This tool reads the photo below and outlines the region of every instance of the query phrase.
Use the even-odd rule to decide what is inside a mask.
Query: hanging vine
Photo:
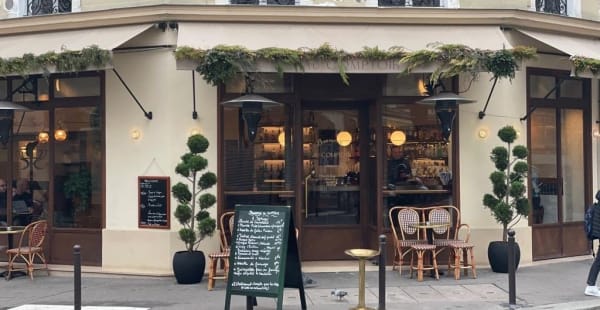
[[[4,58],[0,58],[0,76],[6,76],[15,74],[19,74],[25,76],[33,72],[42,72],[44,76],[49,76],[52,69],[62,72],[71,72],[84,71],[89,68],[106,66],[110,61],[112,55],[109,50],[100,49],[96,44],[78,51],[63,51],[58,53],[54,52],[49,52],[36,56],[32,54],[25,54],[21,57]]]
[[[494,78],[507,78],[511,80],[515,77],[515,72],[518,68],[518,62],[524,60],[535,58],[536,54],[536,50],[530,47],[518,46],[512,49],[505,49],[493,51],[489,50],[474,49],[464,45],[452,44],[445,45],[436,45],[430,46],[430,48],[409,53],[401,58],[400,62],[407,65],[405,72],[409,73],[417,67],[432,64],[437,64],[436,68],[432,73],[430,78],[432,82],[447,78],[463,73],[470,74],[475,80],[480,72],[490,72]]]
[[[326,43],[316,48],[308,48],[292,49],[271,47],[252,51],[240,46],[233,46],[219,45],[207,50],[191,48],[186,46],[178,48],[175,53],[176,60],[187,60],[197,64],[197,70],[209,84],[216,85],[228,82],[237,74],[256,71],[256,62],[263,61],[271,62],[281,75],[285,69],[291,67],[298,71],[304,71],[303,63],[307,61],[332,61],[337,63],[340,76],[345,85],[349,83],[345,62],[352,59],[363,59],[374,61],[397,59],[408,67],[403,73],[409,73],[417,67],[432,64],[438,65],[431,76],[432,81],[457,75],[463,73],[471,74],[475,79],[480,72],[484,71],[492,73],[495,78],[514,78],[519,61],[534,58],[537,52],[534,48],[519,46],[512,49],[504,49],[495,51],[475,49],[462,45],[455,44],[439,45],[433,45],[425,49],[413,52],[408,52],[400,47],[392,47],[386,50],[375,47],[364,47],[360,52],[351,53],[337,49]]]
[[[579,56],[571,56],[570,59],[572,62],[574,67],[575,75],[588,70],[595,76],[600,72],[600,60],[596,59]]]

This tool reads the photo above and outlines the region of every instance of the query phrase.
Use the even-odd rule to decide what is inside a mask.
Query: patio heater
[[[12,133],[13,121],[14,111],[28,111],[29,109],[21,105],[8,101],[0,101],[0,143],[5,146],[7,144]]]
[[[473,103],[475,100],[464,98],[457,95],[451,92],[443,91],[438,94],[431,96],[417,102],[419,103],[426,104],[434,104],[435,111],[441,124],[442,135],[445,141],[448,141],[451,133],[458,106],[458,104]]]

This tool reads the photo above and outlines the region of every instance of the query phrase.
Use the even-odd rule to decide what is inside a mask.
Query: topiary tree
[[[498,131],[498,136],[503,142],[507,143],[507,147],[502,146],[498,146],[493,149],[490,157],[497,170],[491,173],[490,177],[493,187],[493,194],[484,194],[483,203],[485,207],[489,208],[496,221],[503,225],[503,241],[507,241],[507,235],[508,229],[516,225],[521,218],[528,216],[530,206],[526,195],[526,177],[528,169],[528,165],[525,161],[528,155],[528,151],[526,147],[522,145],[518,145],[512,148],[512,159],[509,153],[512,143],[516,140],[517,136],[516,130],[511,126],[505,126]]]
[[[197,249],[198,245],[204,238],[213,234],[216,228],[216,220],[210,216],[208,209],[216,203],[216,197],[210,193],[201,193],[216,184],[217,179],[215,174],[209,171],[205,172],[200,176],[198,175],[208,166],[208,161],[201,154],[207,151],[210,142],[202,135],[197,134],[189,137],[187,142],[188,152],[181,156],[181,161],[175,168],[176,173],[186,178],[191,184],[191,191],[189,185],[182,182],[179,182],[172,187],[173,196],[177,199],[178,205],[174,214],[177,219],[183,226],[179,231],[179,237],[185,243],[187,251],[191,252]],[[196,202],[200,209],[196,212]]]

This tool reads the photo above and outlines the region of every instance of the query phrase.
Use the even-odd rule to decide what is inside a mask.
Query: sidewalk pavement
[[[201,310],[224,309],[226,283],[218,280],[214,291],[207,291],[206,276],[202,283],[195,285],[177,285],[172,277],[154,277],[126,276],[84,273],[82,277],[82,303],[85,309],[117,309],[128,310],[153,309]],[[396,271],[387,270],[386,275],[386,309],[508,309],[508,274],[499,274],[485,268],[478,268],[478,279],[472,279],[470,275],[457,281],[451,275],[442,275],[439,281],[427,277],[422,283],[410,278],[405,268],[401,277]],[[600,309],[600,298],[583,295],[587,273],[592,262],[592,256],[538,262],[525,266],[520,266],[516,275],[516,287],[517,305],[513,308],[529,309]],[[33,282],[27,277],[20,277],[7,281],[0,281],[0,310],[45,310],[73,309],[73,274],[68,272],[52,272],[50,277],[43,272],[37,272]],[[329,310],[348,309],[358,304],[358,271],[314,272],[315,268],[305,267],[304,272],[318,284],[306,290],[307,309]],[[378,308],[378,266],[369,266],[367,273],[366,303],[369,307]],[[284,309],[300,309],[298,290],[286,289],[284,296]],[[275,309],[275,299],[258,298],[258,306],[254,309]],[[245,310],[245,297],[233,295],[231,310]],[[347,291],[348,295],[339,301],[330,293],[335,288]],[[39,305],[70,305],[70,307],[52,307]]]

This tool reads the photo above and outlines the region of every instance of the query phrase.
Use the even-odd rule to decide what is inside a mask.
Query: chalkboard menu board
[[[235,221],[232,240],[225,309],[229,309],[231,294],[250,296],[273,297],[278,299],[277,310],[282,308],[284,287],[299,288],[302,308],[306,310],[306,306],[296,236],[290,206],[237,205],[235,209]]]
[[[138,212],[139,214],[138,227],[143,228],[149,228],[170,229],[170,177],[152,176],[138,176]]]

